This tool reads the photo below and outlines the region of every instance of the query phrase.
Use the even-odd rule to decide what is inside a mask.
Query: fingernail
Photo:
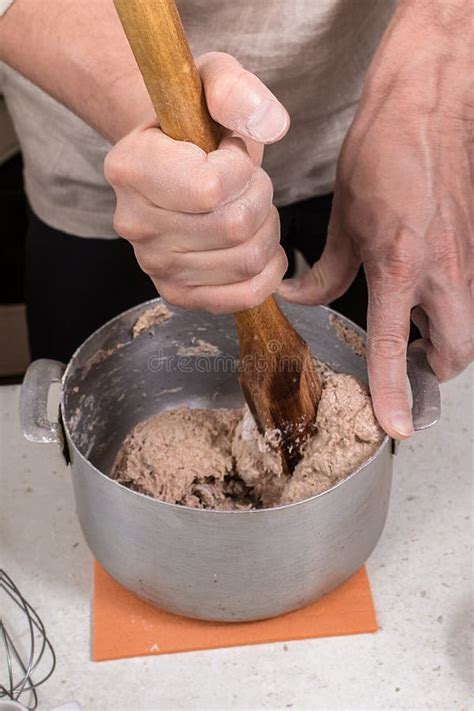
[[[295,278],[288,278],[283,281],[278,288],[277,291],[283,294],[285,293],[295,292],[298,288],[299,284],[299,280]]]
[[[393,413],[390,419],[392,428],[395,432],[399,434],[401,438],[406,438],[411,436],[414,433],[412,420],[410,416],[402,412],[397,413]]]
[[[281,105],[274,100],[268,99],[259,103],[257,107],[246,123],[246,127],[250,135],[256,140],[264,143],[278,140],[284,133],[288,126],[289,120],[288,115]]]

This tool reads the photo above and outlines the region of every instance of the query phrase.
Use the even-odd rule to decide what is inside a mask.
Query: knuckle
[[[435,262],[442,268],[444,274],[454,283],[459,283],[465,275],[468,260],[463,260],[455,233],[448,231],[433,245],[433,254]]]
[[[380,383],[378,390],[378,396],[386,405],[390,402],[392,405],[395,402],[399,402],[404,403],[407,397],[405,388],[399,384],[393,383]]]
[[[140,267],[142,271],[149,275],[149,276],[158,277],[160,276],[160,271],[157,267],[156,262],[147,255],[149,254],[137,254],[136,257]]]
[[[272,205],[273,201],[274,189],[272,181],[267,172],[260,167],[254,172],[252,180],[253,184],[261,202],[268,205],[269,212],[273,207],[278,217],[278,210]]]
[[[262,190],[267,196],[267,198],[271,205],[273,200],[274,190],[273,182],[267,172],[263,169],[259,168],[257,172],[257,177],[261,182],[262,186]],[[278,211],[275,207],[275,211],[278,217]]]
[[[271,228],[273,232],[280,242],[280,219],[278,210],[275,206],[271,204],[270,208]]]
[[[400,287],[412,287],[416,280],[419,270],[419,262],[417,250],[413,248],[413,244],[412,235],[408,233],[401,233],[391,244],[385,266],[387,276],[391,277]]]
[[[115,211],[113,222],[113,226],[115,231],[118,235],[131,242],[138,241],[143,236],[143,232],[139,227],[136,221],[128,217],[123,213],[117,210]]]
[[[225,197],[223,191],[222,183],[218,175],[214,172],[209,172],[197,180],[194,189],[197,210],[204,213],[213,212],[223,203]]]
[[[370,246],[366,244],[362,253],[366,271],[372,280],[382,283],[389,283],[394,288],[408,291],[414,287],[420,275],[423,261],[423,245],[418,244],[416,237],[408,230],[404,230],[380,243],[371,243]]]
[[[119,198],[113,219],[113,226],[116,233],[131,243],[140,243],[157,237],[159,227],[156,223],[153,224],[143,216],[141,217],[134,209],[128,210],[126,205]]]
[[[241,202],[235,202],[225,212],[222,217],[222,224],[223,240],[227,246],[236,246],[241,244],[248,240],[253,234],[254,221],[251,209],[248,204]]]
[[[104,159],[103,168],[104,177],[109,183],[113,183],[113,177],[114,168],[113,170],[114,155],[114,151],[117,149],[113,149],[107,153]]]
[[[148,250],[143,250],[138,253],[136,251],[136,258],[142,270],[151,277],[161,278],[169,276],[171,270],[167,259],[162,255],[157,259],[156,255],[151,250],[147,249]]]
[[[379,359],[392,360],[404,358],[406,354],[407,344],[406,338],[396,333],[383,333],[385,334],[375,335],[370,338],[368,342],[369,351],[373,357]]]
[[[277,285],[282,280],[288,268],[288,259],[285,251],[281,245],[279,245],[278,250],[277,256],[278,262],[278,268],[276,272]]]
[[[250,242],[245,245],[245,254],[242,266],[242,272],[244,277],[254,277],[261,273],[266,265],[267,259],[266,251],[264,245],[259,241],[255,241]]]
[[[189,296],[189,289],[181,287],[175,283],[165,281],[161,283],[159,288],[160,294],[166,301],[173,305],[183,308],[192,308]]]
[[[104,161],[104,176],[109,184],[111,184],[113,188],[124,187],[130,184],[133,178],[133,173],[132,166],[129,160],[128,160],[126,152],[121,149],[120,143],[107,154],[107,155]]]

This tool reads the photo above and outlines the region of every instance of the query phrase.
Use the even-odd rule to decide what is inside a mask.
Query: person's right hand
[[[197,63],[202,79],[210,113],[215,120],[228,130],[218,149],[208,155],[194,144],[171,140],[154,125],[141,126],[121,140],[108,154],[104,165],[105,176],[115,191],[117,200],[114,222],[115,231],[132,243],[139,265],[152,279],[159,293],[170,303],[191,309],[205,309],[214,313],[239,311],[258,305],[277,288],[286,270],[287,260],[279,241],[280,233],[278,213],[272,203],[273,191],[270,179],[260,166],[264,145],[280,140],[288,130],[289,118],[286,111],[273,95],[255,76],[244,70],[234,57],[221,53],[211,53],[202,56]]]

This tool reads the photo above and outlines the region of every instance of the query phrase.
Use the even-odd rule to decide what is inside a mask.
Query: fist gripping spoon
[[[241,369],[239,377],[243,394],[261,432],[278,431],[277,441],[285,471],[291,474],[301,455],[301,448],[307,437],[314,429],[321,388],[308,346],[287,320],[274,298],[270,296],[259,306],[234,314],[239,340]],[[157,115],[161,130],[175,140],[192,142],[208,153],[217,149],[221,136],[219,127],[208,113],[200,77],[194,62],[174,0],[114,0],[115,6],[142,75]]]

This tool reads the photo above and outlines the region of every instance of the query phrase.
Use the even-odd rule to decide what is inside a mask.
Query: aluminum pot
[[[67,366],[52,360],[38,360],[29,367],[22,387],[20,411],[24,435],[34,442],[60,442],[71,467],[77,512],[85,539],[95,558],[118,582],[142,598],[171,612],[206,620],[239,621],[268,618],[305,606],[340,585],[364,564],[379,539],[386,519],[391,484],[393,443],[387,436],[371,459],[351,475],[330,490],[298,503],[267,509],[232,512],[201,510],[161,502],[126,488],[107,477],[122,440],[135,424],[158,411],[185,405],[200,407],[235,407],[243,404],[235,369],[239,346],[231,317],[185,311],[171,306],[173,317],[132,337],[132,328],[143,313],[161,302],[157,299],[124,312],[94,333],[76,352]],[[364,331],[330,309],[282,304],[283,309],[316,356],[338,371],[350,373],[367,382],[366,361],[341,339],[341,330],[334,328],[334,317],[364,338]],[[408,370],[413,392],[415,430],[434,425],[439,415],[439,389],[421,348],[410,348]],[[59,382],[62,390],[58,422],[47,419],[48,392],[53,381]],[[220,354],[203,357],[179,356],[200,339],[216,346]]]

